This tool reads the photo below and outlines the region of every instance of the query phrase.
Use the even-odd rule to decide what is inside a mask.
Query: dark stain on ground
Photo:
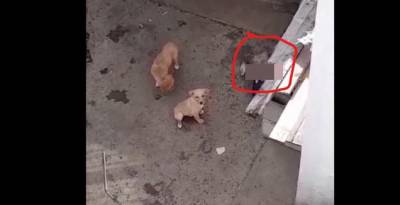
[[[88,102],[89,105],[94,106],[95,106],[96,102],[97,101],[92,100]]]
[[[127,167],[126,166],[125,171],[130,177],[136,177],[138,173],[136,170],[131,167]]]
[[[136,62],[136,60],[133,56],[130,60],[130,64],[135,64]]]
[[[185,152],[182,151],[181,153],[180,151],[179,160],[185,161],[189,159],[189,155],[185,155]]]
[[[207,140],[204,140],[201,144],[199,148],[203,153],[207,154],[211,152],[212,151],[212,147],[211,143]]]
[[[143,188],[146,193],[151,195],[154,196],[156,196],[160,193],[149,183],[145,183],[147,184],[144,184]]]
[[[86,126],[87,128],[90,127],[88,128],[92,127],[91,123],[87,120],[86,121]]]
[[[178,20],[177,22],[179,27],[181,27],[187,25],[187,23],[186,22],[182,20]]]
[[[93,62],[90,51],[91,50],[87,49],[86,54],[86,63],[90,63]]]
[[[118,91],[120,90],[113,90],[105,97],[109,100],[114,100],[114,102],[123,102],[125,104],[129,102],[129,100],[126,95],[127,90]]]
[[[157,199],[155,202],[150,205],[162,205]]]
[[[235,30],[235,31],[230,32],[224,35],[226,37],[229,39],[234,41],[240,39],[244,37],[246,35],[242,32],[244,31],[239,30]]]
[[[115,181],[115,179],[113,175],[109,173],[107,173],[107,177],[108,181]]]
[[[155,100],[157,100],[161,99],[162,95],[160,94],[155,94],[154,97]]]
[[[247,64],[251,63],[252,60],[254,56],[253,48],[252,47],[248,45],[245,45],[241,47],[238,55],[238,62],[240,63],[245,62]]]
[[[152,202],[148,199],[144,199],[146,200],[142,200],[143,205],[163,205],[158,201],[160,200],[157,200],[153,202]]]
[[[109,69],[107,68],[103,68],[105,69],[100,70],[100,73],[103,75],[108,73],[109,71]]]
[[[171,28],[168,27],[167,30],[170,31],[171,31]]]
[[[164,184],[164,182],[160,182],[154,185],[154,186],[149,183],[145,183],[143,187],[144,191],[148,194],[149,194],[153,196],[158,196],[160,192],[161,188],[163,188]],[[157,190],[158,189],[160,190]]]
[[[157,5],[159,7],[166,6],[166,3],[162,0],[149,0],[149,2],[150,2]]]
[[[148,51],[147,54],[149,57],[154,57],[155,58],[158,51],[158,49],[155,49]]]
[[[129,29],[126,28],[120,25],[118,25],[115,29],[110,31],[107,35],[107,37],[111,39],[113,42],[118,43],[121,37],[125,35],[128,31],[129,33]]]

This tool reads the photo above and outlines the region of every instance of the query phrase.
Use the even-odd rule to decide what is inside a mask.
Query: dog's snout
[[[204,102],[200,101],[200,104],[203,105],[203,103]]]

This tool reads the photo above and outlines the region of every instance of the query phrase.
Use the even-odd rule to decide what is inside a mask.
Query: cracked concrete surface
[[[201,1],[111,0],[87,0],[87,140],[87,195],[87,204],[116,204],[104,192],[102,161],[102,151],[107,153],[107,172],[109,190],[120,204],[148,205],[197,204],[265,204],[264,201],[274,204],[289,204],[293,201],[296,187],[299,157],[299,153],[277,143],[264,139],[261,129],[261,119],[247,116],[244,111],[251,98],[248,94],[234,92],[230,87],[230,61],[233,50],[245,31],[264,32],[269,29],[283,32],[293,15],[290,10],[275,9],[265,10],[255,9],[251,16],[261,19],[276,19],[267,21],[269,25],[258,27],[264,22],[260,21],[246,24],[246,19],[235,21],[242,16],[229,13],[218,16],[216,11],[235,7],[232,11],[237,10],[238,1],[219,0],[209,12],[204,9],[209,1],[205,1],[201,11],[194,7]],[[149,73],[150,65],[163,44],[169,40],[175,41],[180,49],[181,68],[176,74],[176,90],[165,96],[160,96]],[[173,107],[187,97],[188,90],[199,87],[208,87],[213,90],[204,115],[205,124],[198,124],[192,119],[185,119],[183,129],[177,129],[172,114]],[[256,42],[249,45],[249,52],[258,53],[265,49],[271,52],[275,43],[270,42],[262,43]],[[251,0],[245,9],[264,4],[272,8],[270,2],[283,6],[282,2],[287,2],[293,7],[294,3],[287,1],[273,1]],[[215,147],[226,146],[226,152],[221,155],[216,154]],[[254,181],[258,181],[261,185],[253,186]],[[280,17],[283,13],[289,17]]]

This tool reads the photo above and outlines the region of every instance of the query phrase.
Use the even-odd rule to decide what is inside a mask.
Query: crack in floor
[[[244,28],[233,25],[220,20],[201,15],[188,10],[182,9],[178,7],[167,3],[159,0],[149,0],[149,2],[159,6],[164,6],[168,8],[174,9],[176,11],[198,17],[206,20],[223,26],[228,27],[239,30],[244,31],[248,31],[255,34],[260,35],[261,35],[260,33],[253,31],[249,29]]]
[[[232,203],[236,197],[238,193],[241,189],[242,184],[245,182],[254,166],[255,163],[260,154],[263,149],[265,145],[268,141],[268,139],[264,138],[262,139],[264,140],[254,156],[253,156],[245,175],[243,178],[240,182],[233,196],[230,204],[232,204]]]

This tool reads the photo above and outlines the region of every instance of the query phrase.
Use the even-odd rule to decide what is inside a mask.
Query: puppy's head
[[[189,91],[189,96],[201,105],[204,105],[206,101],[206,100],[210,93],[210,89],[206,89],[200,88],[202,89],[196,89]]]
[[[164,77],[163,77],[161,82],[160,85],[160,89],[162,92],[171,91],[173,89],[174,85],[174,77],[173,79],[172,75],[168,75]]]

